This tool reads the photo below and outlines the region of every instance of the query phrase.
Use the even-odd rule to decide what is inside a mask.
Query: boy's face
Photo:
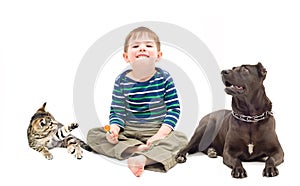
[[[155,42],[152,40],[143,40],[137,41],[131,41],[129,44],[127,53],[124,52],[123,54],[123,58],[124,58],[126,62],[133,62],[139,59],[152,58],[157,59],[157,61],[161,58],[162,54],[162,52],[158,51]]]

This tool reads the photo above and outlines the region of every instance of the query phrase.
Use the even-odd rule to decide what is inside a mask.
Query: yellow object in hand
[[[110,130],[110,125],[105,125],[104,128],[105,131],[109,133],[111,133]]]

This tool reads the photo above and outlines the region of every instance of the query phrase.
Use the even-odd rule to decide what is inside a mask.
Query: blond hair
[[[124,47],[124,52],[127,52],[130,43],[129,42],[133,40],[140,40],[153,39],[157,47],[157,50],[160,51],[160,42],[159,38],[155,32],[150,29],[146,27],[138,27],[131,31],[127,36],[125,40]]]

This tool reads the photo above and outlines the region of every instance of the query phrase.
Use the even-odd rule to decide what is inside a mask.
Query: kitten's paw
[[[78,144],[71,144],[73,145],[69,145],[67,148],[68,152],[69,153],[74,155],[76,159],[82,159],[83,155],[82,156],[83,152],[79,146]]]
[[[78,150],[77,150],[75,154],[75,158],[80,159],[82,159],[83,155],[83,153],[80,149]]]
[[[76,152],[76,144],[71,144],[73,145],[69,145],[67,148],[68,153],[73,154]]]
[[[70,128],[72,130],[78,128],[79,124],[78,126],[78,123],[71,123]]]
[[[46,159],[51,160],[53,159],[53,155],[49,152],[43,154]]]

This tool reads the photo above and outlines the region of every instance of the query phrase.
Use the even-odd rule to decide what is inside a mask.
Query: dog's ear
[[[256,64],[258,71],[259,75],[263,78],[263,81],[266,77],[267,71],[265,67],[263,66],[261,62],[258,62],[257,66]]]

